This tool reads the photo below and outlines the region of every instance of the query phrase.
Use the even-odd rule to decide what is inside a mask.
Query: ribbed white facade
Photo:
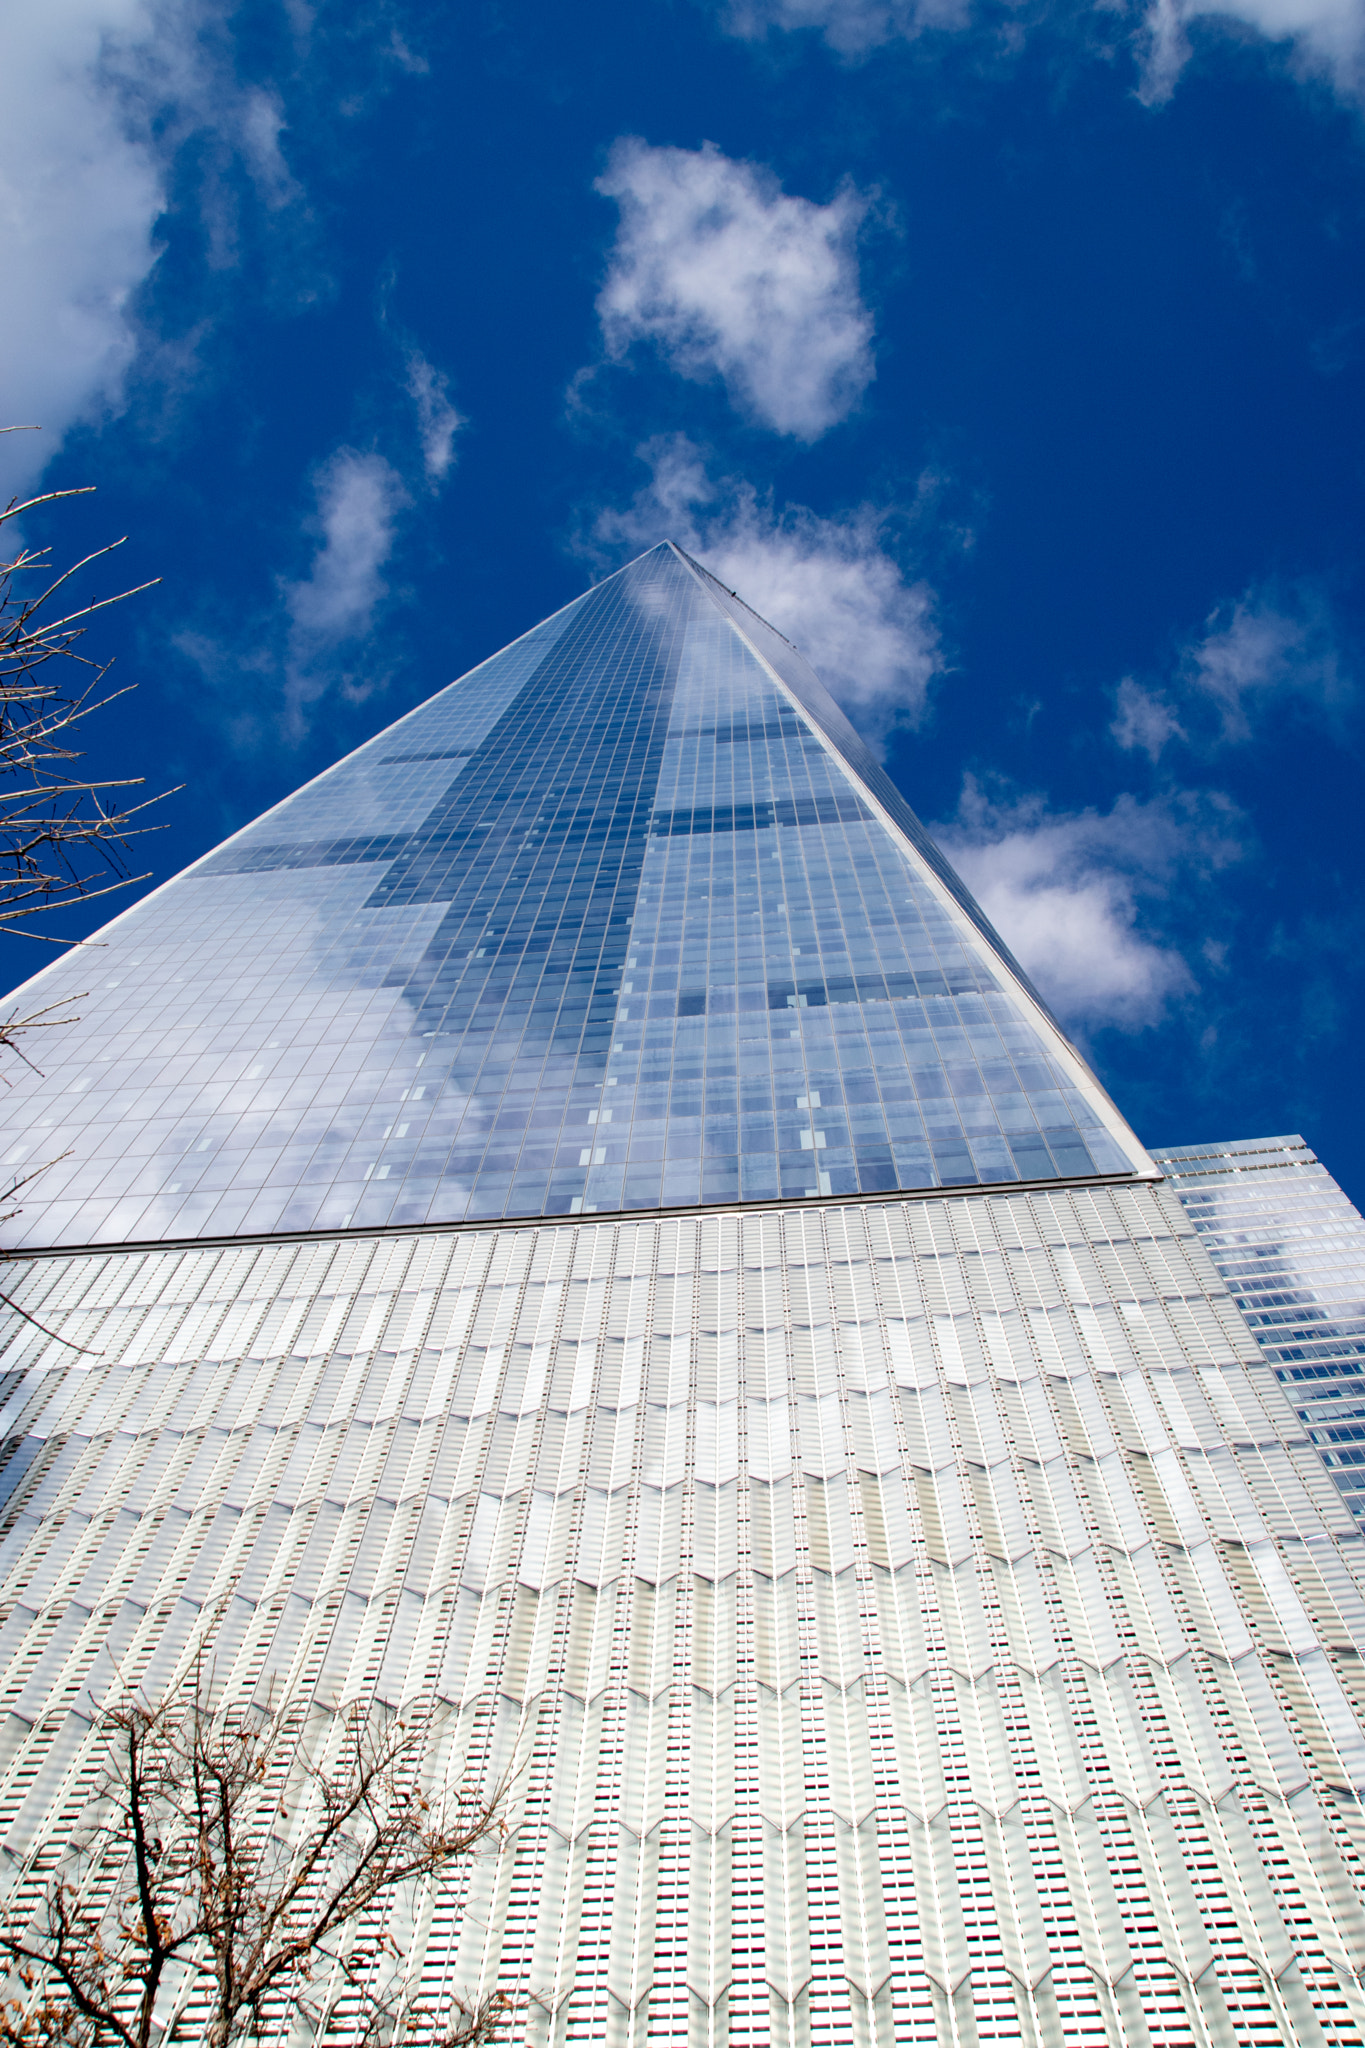
[[[1365,2014],[1365,1544],[1174,1194],[1142,1183],[375,1236],[37,1256],[18,1269],[23,1305],[87,1354],[12,1322],[4,1355],[2,1843],[18,1897],[79,1817],[96,1765],[91,1702],[122,1680],[164,1690],[207,1642],[223,1690],[289,1700],[315,1745],[351,1700],[426,1718],[432,1779],[510,1774],[506,1841],[440,1894],[394,1907],[414,1987],[515,1992],[514,2041],[826,2044],[1359,2042]]]

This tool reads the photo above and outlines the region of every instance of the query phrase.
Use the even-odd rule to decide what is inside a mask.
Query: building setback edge
[[[1101,1187],[1151,1187],[1164,1184],[1167,1176],[1134,1172],[986,1183],[961,1183],[910,1190],[860,1191],[844,1195],[824,1194],[624,1210],[608,1210],[340,1228],[113,1241],[0,1250],[0,1263],[118,1253],[144,1253],[299,1243],[319,1243],[464,1234],[480,1232],[575,1227],[590,1223],[625,1225],[695,1217],[877,1207],[954,1198],[1029,1194]]]

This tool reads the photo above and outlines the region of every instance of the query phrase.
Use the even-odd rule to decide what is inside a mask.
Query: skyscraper
[[[1356,1517],[1365,1519],[1365,1222],[1300,1135],[1227,1144],[1189,1146],[1152,1154],[1187,1209],[1208,1252]]]
[[[284,1697],[319,1725],[357,1699],[420,1717],[434,1777],[511,1775],[505,1844],[446,1891],[394,1907],[414,1991],[511,1989],[517,2039],[767,2043],[1360,2041],[1365,2012],[1365,1562],[1360,1531],[1181,1192],[1143,1148],[922,828],[794,649],[678,549],[664,545],[616,574],[349,757],[106,928],[102,948],[40,977],[43,1001],[95,985],[6,1126],[9,1168],[56,1156],[21,1216],[18,1298],[39,1321],[8,1325],[0,1610],[0,1833],[16,1898],[79,1813],[93,1763],[92,1710],[116,1680],[167,1689],[207,1643],[227,1695]]]

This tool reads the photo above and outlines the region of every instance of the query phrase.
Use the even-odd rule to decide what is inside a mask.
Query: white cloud
[[[316,476],[317,513],[312,523],[317,543],[307,576],[280,585],[287,620],[286,729],[296,739],[303,729],[305,707],[322,695],[335,680],[352,687],[353,679],[338,667],[339,653],[349,643],[363,643],[372,628],[376,611],[388,589],[383,573],[393,550],[398,517],[410,500],[395,469],[380,455],[342,447],[321,467]]]
[[[935,834],[1010,948],[1063,1020],[1082,1028],[1111,1024],[1130,1031],[1158,1023],[1170,1000],[1194,990],[1194,978],[1178,947],[1160,929],[1160,905],[1188,896],[1191,887],[1240,856],[1233,812],[1225,799],[1188,793],[1145,803],[1125,794],[1107,812],[1050,813],[1041,796],[997,804],[969,777],[956,819]]]
[[[1157,692],[1147,690],[1129,676],[1120,681],[1116,695],[1117,714],[1109,729],[1116,742],[1126,749],[1142,749],[1155,763],[1168,741],[1186,736],[1176,714],[1164,696]]]
[[[1185,649],[1178,674],[1187,691],[1210,702],[1219,714],[1223,739],[1242,742],[1253,736],[1252,714],[1275,700],[1295,699],[1331,713],[1353,696],[1353,685],[1345,673],[1327,606],[1317,594],[1304,588],[1287,594],[1268,589],[1248,592],[1233,606],[1210,616],[1203,636]]]
[[[242,94],[237,125],[241,149],[258,189],[272,208],[279,208],[298,196],[299,188],[285,160],[281,140],[287,125],[282,102],[277,92],[256,86]]]
[[[231,262],[233,237],[221,186],[224,168],[240,162],[267,208],[276,213],[299,194],[283,155],[284,107],[273,87],[239,85],[226,36],[224,0],[45,0],[44,6],[9,12],[0,82],[0,272],[6,279],[6,314],[0,330],[0,385],[8,418],[39,423],[42,436],[11,436],[3,446],[3,488],[24,489],[53,456],[70,427],[120,407],[128,375],[145,341],[136,301],[158,258],[157,224],[166,209],[176,155],[188,138],[211,133],[214,142],[200,166],[199,196],[205,230],[218,263]]]
[[[912,722],[922,714],[929,682],[942,665],[931,590],[921,581],[907,581],[888,545],[887,514],[867,505],[839,517],[823,518],[804,507],[787,507],[780,515],[741,479],[709,477],[700,451],[682,436],[646,444],[638,453],[652,466],[652,480],[626,512],[599,514],[592,533],[597,549],[610,560],[672,537],[801,649],[855,722],[873,739],[883,736],[897,715]]]
[[[136,371],[155,381],[183,374],[187,348],[148,330],[142,293],[158,260],[160,223],[172,205],[196,214],[207,274],[237,265],[243,195],[250,190],[292,250],[291,289],[308,298],[316,287],[313,264],[300,292],[297,231],[308,210],[285,155],[286,99],[274,82],[243,82],[230,0],[44,0],[41,6],[6,9],[4,63],[0,71],[0,273],[6,281],[5,319],[0,326],[1,423],[35,422],[43,434],[8,437],[0,446],[0,492],[24,490],[53,456],[70,428],[119,410]],[[295,38],[288,94],[307,102],[310,14],[301,6],[293,9]],[[399,60],[398,52],[371,48],[371,73]]]
[[[971,15],[970,0],[728,0],[721,13],[728,32],[749,40],[761,39],[772,31],[817,30],[838,53],[855,58],[892,39],[910,39],[931,28],[959,29],[967,26]]]
[[[882,514],[866,505],[840,518],[824,519],[804,508],[789,508],[780,521],[764,513],[755,498],[744,497],[726,520],[711,526],[701,538],[699,560],[803,651],[851,716],[864,726],[888,724],[898,713],[912,723],[923,711],[929,681],[942,665],[933,615],[933,594],[924,582],[906,583],[898,563],[885,550]]]
[[[598,307],[607,352],[618,360],[639,340],[653,341],[676,371],[692,379],[722,378],[732,402],[777,432],[811,442],[849,414],[874,375],[871,353],[872,320],[860,297],[855,241],[870,202],[849,185],[826,206],[783,193],[769,170],[726,158],[710,143],[698,151],[650,147],[638,138],[619,141],[596,188],[620,204],[621,222]]]
[[[164,203],[164,173],[147,134],[129,114],[110,65],[150,43],[156,23],[146,0],[47,0],[40,8],[10,10],[6,24],[5,61],[0,70],[0,271],[6,282],[4,321],[0,323],[0,387],[9,419],[40,423],[44,434],[8,436],[2,445],[7,489],[20,490],[42,469],[70,425],[96,408],[116,402],[137,343],[129,302],[155,262],[154,225]]]
[[[1339,646],[1331,611],[1320,593],[1307,585],[1286,590],[1272,585],[1249,590],[1238,600],[1211,613],[1201,634],[1177,652],[1164,688],[1149,687],[1128,676],[1119,683],[1110,734],[1124,749],[1145,751],[1154,764],[1173,739],[1199,746],[1248,743],[1264,730],[1269,711],[1291,705],[1329,719],[1355,697],[1355,687]]]
[[[407,388],[416,408],[419,436],[427,480],[435,489],[444,481],[455,462],[455,437],[466,422],[449,400],[448,379],[415,349],[407,357]]]
[[[307,577],[283,587],[293,643],[301,652],[324,648],[365,632],[387,587],[381,573],[392,551],[397,515],[408,499],[397,473],[382,456],[342,447],[321,467],[316,479],[318,545]]]
[[[1199,18],[1240,24],[1270,41],[1287,45],[1294,63],[1302,73],[1327,77],[1343,97],[1360,98],[1365,84],[1365,11],[1358,0],[1154,0],[1145,17],[1142,56],[1142,97],[1150,104],[1168,99],[1190,55],[1188,24]]]
[[[1150,105],[1168,100],[1191,54],[1189,25],[1197,19],[1247,30],[1287,49],[1293,67],[1302,75],[1326,78],[1343,98],[1365,98],[1365,11],[1360,0],[1149,0],[1095,0],[1094,12],[1103,22],[1126,14],[1132,23],[1141,78],[1140,97]],[[854,59],[887,42],[916,39],[929,30],[974,31],[985,38],[992,53],[1020,42],[1022,27],[1017,11],[973,5],[971,0],[717,0],[721,23],[732,35],[759,41],[774,32],[816,31],[839,54]],[[1083,17],[1052,9],[1058,19],[1077,26]]]

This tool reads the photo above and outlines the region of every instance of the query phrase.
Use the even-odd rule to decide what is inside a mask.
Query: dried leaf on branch
[[[434,2013],[409,1999],[399,1954],[384,1930],[384,1907],[400,1887],[440,1884],[462,1860],[501,1837],[500,1801],[464,1789],[436,1797],[419,1782],[426,1730],[355,1710],[329,1724],[331,1738],[321,1758],[308,1756],[294,1718],[272,1709],[213,1710],[200,1682],[158,1703],[123,1702],[106,1716],[107,1764],[94,1816],[22,1926],[12,1918],[0,1932],[0,1952],[19,1984],[0,2014],[0,2048],[148,2048],[194,2037],[221,2048],[278,2027],[290,2006],[322,2034],[338,2026],[355,2041],[423,2041],[437,2048],[472,2048],[491,2039],[510,2008],[501,1993]]]

